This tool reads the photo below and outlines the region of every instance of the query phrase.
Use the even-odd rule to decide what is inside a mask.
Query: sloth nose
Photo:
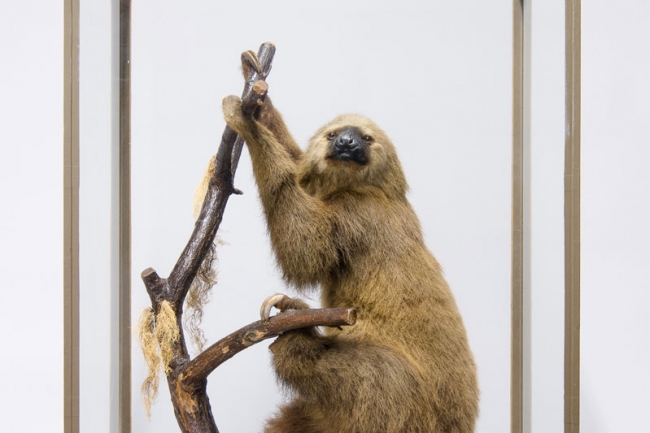
[[[341,150],[351,150],[355,149],[360,146],[358,142],[353,135],[348,133],[340,134],[335,143],[336,147]]]
[[[355,128],[350,127],[343,130],[337,137],[332,144],[331,154],[329,157],[334,160],[345,161],[349,161],[364,165],[368,163],[368,155],[366,155],[366,146],[360,135],[359,131]]]

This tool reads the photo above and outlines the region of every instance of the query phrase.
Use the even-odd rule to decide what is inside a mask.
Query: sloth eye
[[[366,135],[362,137],[365,142],[367,143],[371,143],[373,140],[372,136]]]
[[[328,139],[334,139],[337,135],[336,133],[332,131],[333,132],[329,132],[328,136],[327,134]]]

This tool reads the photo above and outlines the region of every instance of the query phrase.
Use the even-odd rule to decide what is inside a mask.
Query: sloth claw
[[[272,308],[277,306],[282,302],[291,299],[285,295],[281,294],[276,294],[266,298],[262,305],[260,309],[260,314],[262,321],[268,321],[270,317],[270,313]]]
[[[244,72],[245,76],[249,76],[250,69],[261,75],[261,66],[258,58],[256,52],[249,50],[242,53],[241,57],[242,65]]]

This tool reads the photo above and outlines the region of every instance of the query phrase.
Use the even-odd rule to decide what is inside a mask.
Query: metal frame
[[[80,428],[79,417],[79,350],[79,175],[79,49],[80,43],[79,20],[79,0],[64,0],[64,194],[64,351],[64,433],[78,433]],[[131,325],[130,278],[131,268],[130,245],[131,238],[130,234],[130,44],[131,0],[119,0],[119,180],[118,212],[119,216],[119,278],[118,297],[119,301],[118,348],[118,423],[120,433],[131,433]]]
[[[511,296],[512,302],[511,333],[511,433],[531,432],[531,344],[530,277],[531,261],[530,244],[531,240],[530,219],[530,197],[531,193],[530,174],[530,18],[530,2],[523,0],[513,0],[513,79],[512,184],[512,265]]]
[[[530,229],[529,215],[530,203],[530,140],[529,136],[530,114],[530,1],[513,0],[513,175],[512,230],[512,330],[511,433],[521,433],[530,431]],[[78,433],[79,429],[79,114],[79,0],[64,0],[64,261],[64,433]],[[580,220],[580,0],[566,0],[566,105],[565,216],[565,433],[578,433],[579,423]],[[131,381],[130,278],[131,270],[130,241],[130,48],[131,0],[119,0],[119,79],[119,290],[119,432],[131,432]]]
[[[580,125],[581,105],[580,101],[581,87],[581,0],[566,0],[565,20],[566,28],[565,64],[566,70],[565,123],[566,127],[565,136],[565,305],[565,372],[564,382],[565,398],[564,407],[565,433],[578,433],[580,426],[580,225]]]
[[[131,272],[131,151],[130,147],[131,135],[131,72],[130,67],[131,45],[131,0],[120,0],[119,19],[119,142],[119,247],[118,291],[119,305],[119,383],[118,388],[119,400],[118,407],[119,433],[131,433]]]
[[[64,388],[64,433],[79,433],[79,427],[79,74],[79,0],[64,0],[64,170],[64,226],[63,231],[64,265]]]

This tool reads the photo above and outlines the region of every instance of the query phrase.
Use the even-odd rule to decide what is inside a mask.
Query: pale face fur
[[[299,182],[310,194],[325,197],[333,193],[343,191],[355,191],[363,193],[381,193],[395,198],[404,196],[407,189],[406,181],[393,144],[384,131],[379,128],[372,120],[357,114],[342,114],[322,127],[314,134],[304,155],[304,159],[299,172]],[[331,132],[337,132],[349,126],[357,127],[362,135],[371,137],[372,141],[367,146],[366,151],[370,163],[363,165],[352,162],[333,161],[327,157],[331,151],[331,142],[327,135]]]

